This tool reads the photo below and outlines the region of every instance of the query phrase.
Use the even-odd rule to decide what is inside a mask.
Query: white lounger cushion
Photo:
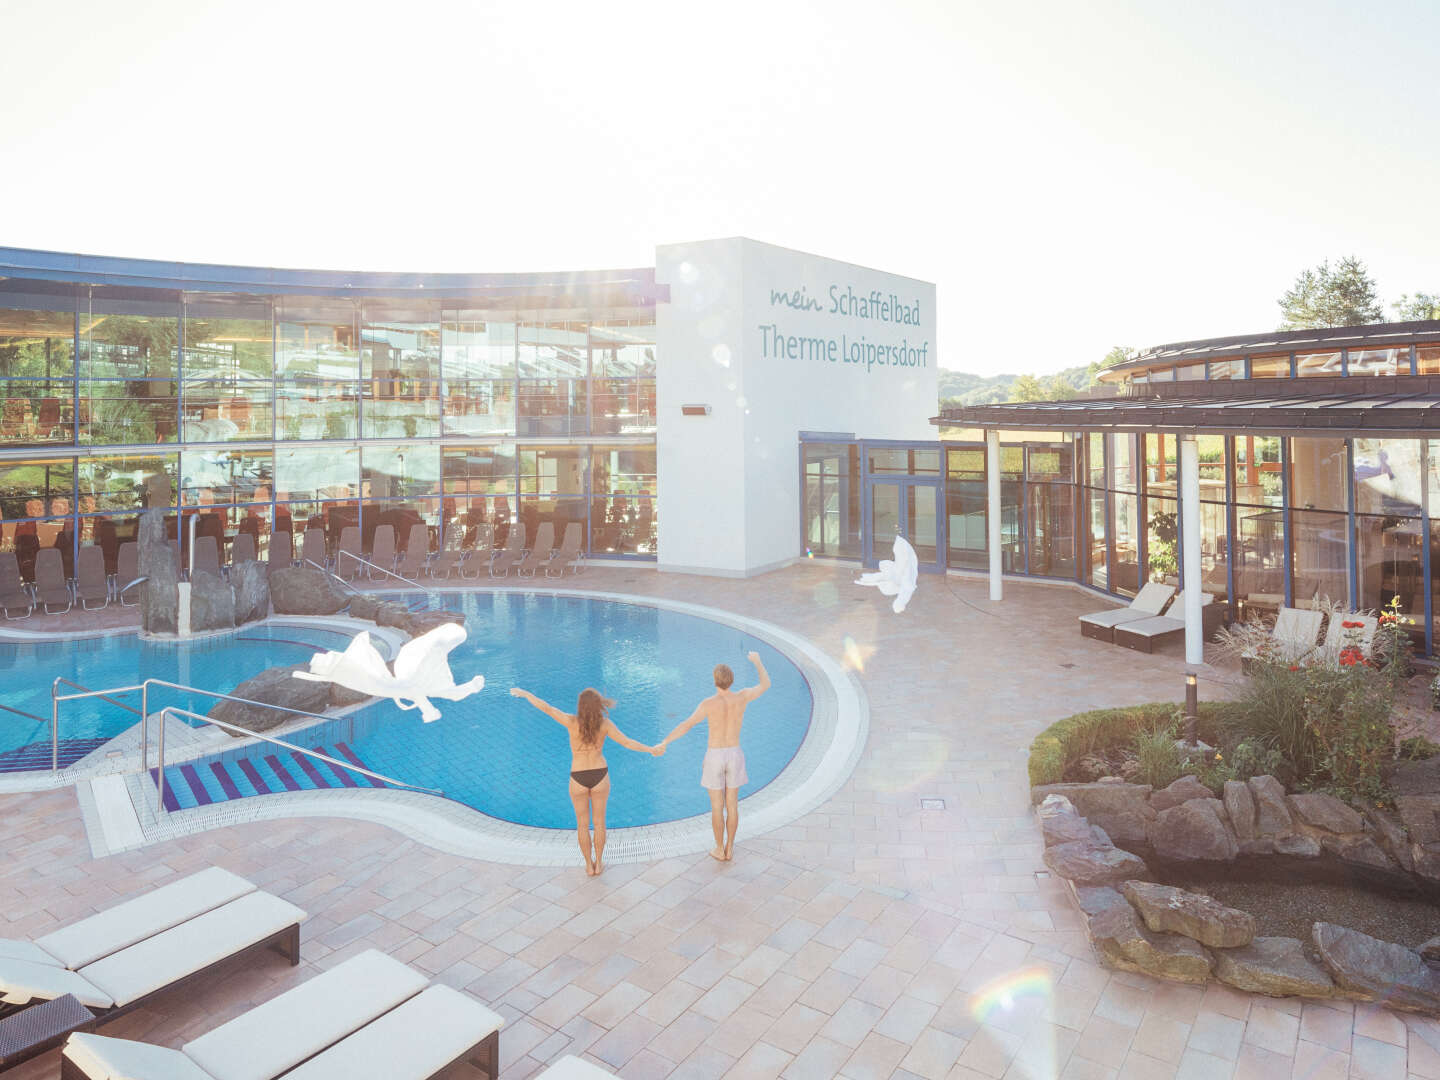
[[[254,891],[256,887],[245,879],[218,867],[212,867],[154,890],[36,939],[36,944],[69,968],[75,970]]]
[[[416,970],[376,950],[368,950],[276,997],[183,1046],[184,1052],[217,1080],[270,1080],[342,1039],[423,990],[429,981]]]
[[[31,941],[0,938],[0,960],[10,959],[42,964],[59,965],[59,960]]]
[[[115,1004],[111,995],[93,984],[84,976],[53,963],[33,963],[28,961],[0,958],[0,1002],[21,1005],[36,999],[44,1001],[54,999],[69,993],[87,1007],[108,1009]]]
[[[304,920],[305,911],[266,892],[253,892],[84,967],[81,973],[121,1006],[201,970]]]
[[[430,1077],[502,1026],[504,1018],[472,998],[445,985],[434,985],[286,1075],[286,1080],[401,1080]]]
[[[1140,618],[1159,615],[1175,592],[1175,587],[1157,582],[1148,582],[1140,590],[1128,606],[1080,616],[1080,621],[1097,626],[1110,627]]]
[[[1139,610],[1132,607],[1124,607],[1080,616],[1080,621],[1092,625],[1104,627],[1113,627],[1145,619],[1157,617],[1155,613]]]
[[[535,1076],[534,1080],[602,1080],[618,1076],[573,1055],[566,1055]]]
[[[1124,624],[1124,633],[1146,637],[1155,637],[1178,630],[1183,631],[1185,627],[1183,615],[1184,592],[1182,590],[1169,610],[1182,614],[1178,615],[1171,614],[1148,617]],[[1202,609],[1213,601],[1214,595],[1202,592]]]
[[[84,1033],[70,1035],[63,1052],[64,1056],[81,1069],[90,1080],[214,1080],[180,1051],[145,1043]]]

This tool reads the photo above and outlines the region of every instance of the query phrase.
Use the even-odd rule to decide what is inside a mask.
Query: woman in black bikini
[[[654,748],[640,743],[625,735],[610,719],[607,710],[615,703],[589,687],[580,693],[575,714],[565,713],[525,690],[514,686],[510,692],[512,696],[523,698],[567,729],[572,753],[569,791],[576,817],[578,842],[586,863],[587,875],[594,876],[603,871],[603,852],[606,840],[605,813],[610,787],[608,768],[602,752],[607,737],[632,750],[652,753]],[[593,855],[590,828],[592,813],[594,822]]]

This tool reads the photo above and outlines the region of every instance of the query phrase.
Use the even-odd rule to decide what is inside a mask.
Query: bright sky
[[[1047,371],[1100,358],[1113,343],[1139,346],[1275,327],[1275,301],[1302,268],[1352,252],[1367,262],[1387,303],[1406,291],[1440,292],[1440,215],[1437,211],[1440,6],[1431,1],[1222,0],[1186,5],[1120,0],[876,2],[522,2],[249,0],[245,3],[6,0],[0,7],[0,245],[194,261],[355,269],[492,271],[650,266],[658,243],[740,234],[936,282],[941,363],[972,372]]]

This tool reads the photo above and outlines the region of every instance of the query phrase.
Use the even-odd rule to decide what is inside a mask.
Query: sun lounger
[[[479,579],[483,573],[487,573],[494,554],[493,545],[494,532],[493,526],[487,523],[478,526],[474,549],[460,563],[458,568],[459,576],[463,579]]]
[[[88,610],[105,608],[110,601],[110,589],[105,570],[104,553],[101,548],[94,546],[86,546],[79,549],[76,571],[75,593],[83,608]]]
[[[218,544],[214,536],[206,535],[198,535],[193,539],[192,562],[188,568],[191,574],[202,572],[220,577],[220,562]]]
[[[33,611],[34,600],[30,592],[25,586],[20,576],[18,561],[14,551],[0,553],[0,605],[7,619],[17,619],[28,618]]]
[[[1080,626],[1083,636],[1109,642],[1113,640],[1114,627],[1124,623],[1160,615],[1176,590],[1172,586],[1151,581],[1145,585],[1127,607],[1107,610],[1080,616]]]
[[[1324,612],[1317,609],[1304,610],[1290,607],[1281,607],[1271,633],[1267,651],[1276,659],[1288,662],[1299,660],[1316,650]],[[1242,664],[1259,659],[1259,653],[1251,652],[1242,655]]]
[[[247,532],[241,532],[236,534],[232,542],[231,555],[231,567],[237,566],[244,562],[256,560],[256,548],[254,534]]]
[[[364,567],[366,576],[373,581],[388,577],[381,570],[389,571],[393,569],[396,552],[395,528],[389,524],[381,524],[375,529],[369,561],[375,565]]]
[[[1322,649],[1327,660],[1333,663],[1338,662],[1342,650],[1351,646],[1359,648],[1362,659],[1369,656],[1378,624],[1377,617],[1355,613],[1333,612],[1329,618]],[[1344,627],[1345,622],[1361,624],[1356,627]]]
[[[515,567],[516,575],[534,577],[537,569],[548,563],[553,553],[554,545],[554,527],[552,522],[542,522],[537,530],[534,546]]]
[[[35,595],[37,605],[43,605],[44,613],[53,614],[68,612],[72,606],[72,597],[69,585],[65,577],[62,553],[56,548],[42,548],[37,552],[35,564]],[[57,607],[60,611],[51,611],[52,607]]]
[[[272,948],[283,952],[294,966],[299,960],[299,924],[307,916],[301,909],[220,868],[211,868],[157,889],[32,941],[0,940],[0,1015],[21,1011],[69,994],[98,1015],[99,1024],[147,1004],[151,998],[242,954]]]
[[[345,580],[353,580],[361,575],[365,570],[364,564],[357,558],[348,556],[361,556],[361,534],[359,526],[346,526],[341,531],[335,569],[335,574]]]
[[[115,577],[115,592],[122,606],[136,606],[140,603],[138,589],[132,589],[126,592],[125,588],[139,577],[138,560],[138,544],[134,541],[128,541],[120,544],[117,550],[117,571]]]
[[[1121,623],[1114,628],[1114,644],[1151,654],[1156,647],[1185,634],[1184,607],[1185,593],[1181,590],[1165,614]],[[1224,606],[1211,604],[1214,598],[1210,593],[1202,593],[1202,637],[1208,639],[1220,625],[1225,613]]]
[[[270,538],[268,553],[268,561],[270,569],[287,568],[293,565],[293,535],[290,531],[281,530],[273,533]]]
[[[367,950],[176,1049],[83,1033],[71,1035],[62,1056],[61,1080],[105,1080],[134,1077],[146,1080],[270,1080],[283,1074],[287,1080],[427,1080],[469,1060],[492,1078],[498,1075],[499,1032],[504,1018],[467,995],[444,985],[430,985],[423,975],[376,950]]]
[[[582,527],[580,523],[572,522],[567,525],[561,545],[543,565],[547,576],[562,576],[568,567],[575,575],[582,571],[585,556],[581,549]]]
[[[429,529],[424,523],[417,523],[412,526],[408,535],[406,549],[398,564],[396,572],[403,577],[413,580],[418,579],[428,564],[429,554]]]
[[[526,529],[523,522],[517,522],[511,525],[505,547],[494,552],[489,561],[489,572],[491,577],[502,577],[507,575],[510,569],[524,557],[525,551]]]
[[[327,563],[327,551],[325,535],[323,529],[315,528],[307,528],[303,536],[301,555],[303,564],[308,568],[318,567],[324,569]],[[309,567],[312,562],[315,567]]]
[[[618,1074],[611,1073],[596,1065],[573,1055],[565,1055],[534,1076],[533,1080],[607,1080],[607,1078],[616,1078]]]
[[[464,556],[465,552],[455,549],[443,549],[435,553],[426,568],[426,572],[433,578],[443,578],[448,579],[457,574]]]

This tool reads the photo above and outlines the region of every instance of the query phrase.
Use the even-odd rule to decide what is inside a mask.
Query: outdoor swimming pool
[[[305,662],[319,649],[343,648],[350,636],[324,627],[268,624],[245,627],[232,633],[185,643],[142,641],[136,633],[119,633],[54,642],[0,642],[0,772],[50,767],[51,686],[57,675],[95,690],[140,683],[150,677],[226,693],[251,675],[267,667]],[[63,703],[60,714],[61,766],[68,764],[136,723],[139,715],[105,699],[87,699]],[[156,691],[150,703],[151,711],[169,703],[205,714],[214,701],[171,691]],[[139,693],[120,696],[114,700],[138,709]],[[62,685],[61,693],[76,692]]]
[[[573,830],[574,816],[568,795],[569,747],[565,729],[508,692],[519,685],[569,712],[580,690],[592,685],[617,702],[611,718],[627,734],[646,745],[656,743],[712,691],[711,670],[722,661],[735,671],[737,688],[754,684],[756,675],[745,654],[758,651],[770,674],[773,688],[748,709],[743,739],[750,782],[740,793],[750,797],[775,779],[801,746],[809,726],[814,701],[803,673],[777,649],[751,634],[708,619],[640,604],[554,594],[499,591],[445,593],[445,607],[465,613],[468,638],[449,658],[457,683],[483,674],[486,688],[460,703],[436,701],[444,716],[430,725],[388,702],[366,708],[351,721],[338,721],[297,740],[409,784],[435,789],[494,818],[530,826]],[[608,743],[605,751],[613,782],[607,824],[616,828],[664,822],[709,812],[708,794],[698,785],[706,733],[701,725],[657,758]],[[275,747],[258,747],[239,756],[166,768],[172,810],[252,795],[320,787],[369,786],[368,781],[309,759],[277,754]]]

